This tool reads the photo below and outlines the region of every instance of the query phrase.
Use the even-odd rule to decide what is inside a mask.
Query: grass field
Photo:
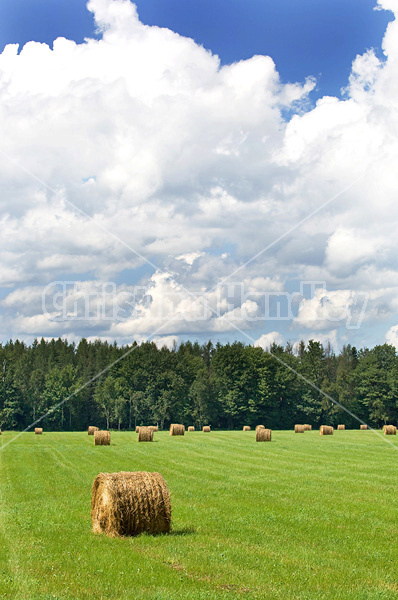
[[[191,432],[183,437],[170,437],[164,432],[156,434],[154,444],[138,444],[134,433],[112,433],[111,447],[94,447],[93,438],[84,433],[44,433],[41,437],[27,432],[5,447],[15,433],[7,432],[0,437],[0,597],[20,600],[207,599],[333,599],[372,600],[398,598],[398,496],[397,489],[398,439],[394,435],[387,438],[395,447],[370,431],[335,431],[334,436],[320,437],[317,431],[295,434],[291,432],[273,432],[272,443],[254,443],[255,432]],[[173,531],[171,535],[116,539],[91,534],[90,507],[92,482],[99,472],[117,472],[122,470],[160,471],[166,480],[172,497]]]

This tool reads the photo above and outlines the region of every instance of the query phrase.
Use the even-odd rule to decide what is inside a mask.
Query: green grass
[[[94,447],[93,438],[84,433],[45,433],[41,436],[25,433],[6,446],[16,433],[7,432],[0,437],[0,541],[0,598],[21,600],[206,599],[330,599],[375,600],[398,598],[398,502],[397,485],[398,439],[392,436],[387,438],[394,446],[370,431],[335,431],[334,436],[322,437],[315,431],[302,434],[274,431],[272,443],[255,444],[253,432],[188,433],[183,437],[170,437],[164,432],[156,434],[153,444],[138,444],[134,433],[112,433],[111,447]],[[90,517],[91,484],[99,471],[114,472],[122,470],[160,471],[166,480],[172,496],[173,531],[171,535],[116,539],[91,534]]]

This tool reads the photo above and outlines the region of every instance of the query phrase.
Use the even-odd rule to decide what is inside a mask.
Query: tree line
[[[218,429],[235,429],[260,423],[272,429],[291,429],[295,423],[304,422],[316,427],[322,424],[335,425],[345,423],[347,427],[358,427],[358,421],[340,406],[374,427],[398,422],[398,358],[395,347],[385,344],[358,350],[350,345],[344,346],[339,354],[334,353],[330,345],[324,346],[318,341],[301,342],[296,350],[289,344],[284,347],[274,344],[268,351],[236,342],[229,344],[204,344],[185,342],[171,349],[158,347],[151,342],[122,347],[99,340],[90,342],[83,338],[77,345],[62,339],[41,340],[29,345],[17,340],[0,345],[1,386],[0,391],[0,428],[23,430],[45,414],[41,426],[53,430],[85,430],[89,424],[104,428],[132,429],[141,424],[158,424],[162,430],[174,422],[201,427],[207,423]]]

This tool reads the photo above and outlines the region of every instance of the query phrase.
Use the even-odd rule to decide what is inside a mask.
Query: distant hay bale
[[[135,433],[139,433],[140,426],[136,426],[135,429]]]
[[[94,435],[95,431],[99,431],[99,428],[95,426],[89,426],[88,429],[88,435]]]
[[[271,431],[270,429],[262,428],[258,428],[256,432],[256,442],[264,442],[271,441]]]
[[[169,533],[171,525],[171,512],[170,495],[166,483],[161,474],[145,472],[120,472],[118,473],[101,473],[95,478],[92,489],[91,513],[93,533],[104,533],[111,537],[139,535],[144,532],[151,534]]]
[[[41,435],[43,433],[43,429],[41,428],[35,428],[34,433],[37,435]]]
[[[188,432],[192,432],[195,431],[195,427],[193,426],[189,426],[188,428]]]
[[[365,424],[361,424],[360,426],[360,430],[367,430],[368,428],[369,427]]]
[[[396,435],[397,431],[397,428],[393,425],[384,425],[383,429],[384,431],[384,435]]]
[[[297,433],[304,433],[305,430],[305,426],[301,424],[296,424],[294,428],[294,432]]]
[[[312,425],[308,424],[304,424],[304,430],[307,431],[312,431]]]
[[[158,432],[158,426],[149,426],[148,428],[154,432]]]
[[[345,430],[345,424],[338,424],[337,429],[338,430]]]
[[[263,425],[257,425],[255,429],[256,429],[256,431],[259,429],[265,429],[265,426]]]
[[[251,427],[246,425],[247,426],[243,426],[243,431],[251,431]]]
[[[203,426],[202,431],[205,432],[211,432],[211,430],[210,426]]]
[[[328,426],[324,425],[320,427],[320,435],[333,435],[334,431],[334,429],[332,426]]]
[[[138,442],[152,442],[153,440],[153,430],[149,427],[141,427],[139,428],[138,437]]]
[[[185,433],[185,426],[181,424],[171,424],[170,426],[169,435],[172,436],[184,435]]]
[[[94,432],[94,440],[95,446],[100,445],[110,445],[110,431],[99,430]]]
[[[0,435],[2,435],[2,432],[0,428]]]

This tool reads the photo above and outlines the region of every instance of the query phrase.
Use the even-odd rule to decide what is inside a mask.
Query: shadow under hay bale
[[[251,431],[251,427],[246,425],[247,426],[243,426],[243,431]]]
[[[37,435],[42,435],[43,431],[43,429],[41,428],[35,428],[34,433]]]
[[[345,430],[345,424],[338,424],[337,429],[338,430]]]
[[[294,428],[294,432],[297,433],[304,433],[305,431],[305,426],[301,424],[296,424]]]
[[[368,428],[369,427],[365,424],[361,424],[360,426],[360,430],[367,430]]]
[[[108,431],[99,430],[94,432],[94,442],[95,446],[100,445],[110,445],[110,432]]]
[[[309,424],[304,424],[304,430],[307,431],[312,431],[312,426]]]
[[[95,431],[99,431],[99,428],[95,426],[89,426],[88,429],[88,435],[94,435]]]
[[[332,426],[328,426],[324,425],[320,427],[320,435],[333,435],[334,431],[334,429]]]
[[[171,424],[170,426],[169,435],[172,436],[184,435],[185,433],[185,426],[181,424]]]
[[[151,428],[147,427],[141,427],[139,428],[138,437],[138,442],[152,442],[153,440],[153,431]]]
[[[393,425],[384,425],[383,429],[384,431],[384,435],[396,435],[397,431],[397,428]]]
[[[210,432],[211,430],[210,426],[203,426],[202,431],[205,432]]]
[[[193,426],[189,426],[188,428],[188,432],[192,432],[195,431],[195,427]]]
[[[264,442],[271,441],[271,433],[272,433],[270,429],[263,428],[259,428],[256,432],[256,442]]]
[[[91,513],[93,532],[105,534],[112,537],[138,535],[144,532],[152,534],[169,533],[171,525],[171,512],[170,495],[166,483],[161,474],[145,472],[122,472],[118,473],[101,473],[95,478],[92,489]]]

